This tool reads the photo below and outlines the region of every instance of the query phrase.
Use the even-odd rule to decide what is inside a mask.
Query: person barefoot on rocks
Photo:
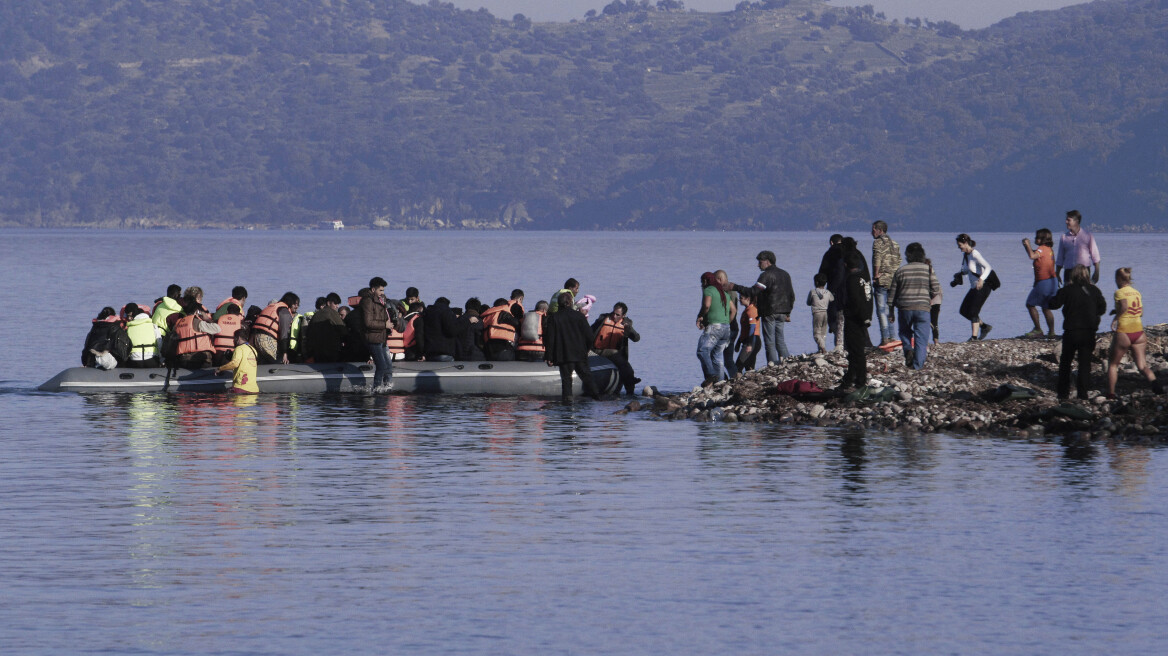
[[[1063,334],[1058,376],[1057,393],[1059,399],[1065,399],[1069,397],[1072,364],[1078,359],[1078,375],[1076,381],[1077,398],[1086,400],[1090,381],[1091,364],[1100,318],[1106,312],[1106,302],[1100,290],[1092,284],[1088,267],[1077,264],[1067,275],[1067,285],[1058,290],[1050,302],[1050,308],[1063,310]]]
[[[1115,275],[1117,290],[1114,295],[1116,319],[1112,322],[1113,337],[1110,362],[1108,368],[1108,389],[1107,398],[1114,400],[1118,375],[1118,367],[1124,356],[1130,351],[1137,367],[1143,374],[1157,394],[1164,394],[1164,389],[1147,364],[1145,355],[1147,341],[1142,324],[1142,296],[1132,285],[1131,267],[1124,267],[1116,270]]]

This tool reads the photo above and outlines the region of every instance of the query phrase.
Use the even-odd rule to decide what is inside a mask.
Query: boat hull
[[[394,362],[393,392],[518,396],[559,396],[561,392],[559,369],[541,362]],[[77,367],[64,370],[37,388],[42,391],[91,393],[110,392],[226,392],[233,381],[230,373],[216,374],[213,369],[180,369],[170,372],[164,368],[142,369],[117,368],[107,371],[93,368]],[[342,392],[367,389],[372,382],[375,367],[366,363],[328,363],[319,364],[261,365],[257,371],[257,382],[261,393],[309,393]],[[588,361],[593,379],[601,393],[619,392],[619,374],[610,360],[593,355]],[[582,382],[574,376],[573,395],[582,395]]]

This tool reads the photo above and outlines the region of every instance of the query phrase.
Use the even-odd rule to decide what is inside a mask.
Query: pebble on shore
[[[1056,397],[1057,371],[1062,339],[1013,339],[931,344],[925,368],[918,371],[906,367],[900,348],[888,354],[878,351],[868,355],[869,386],[891,387],[895,394],[886,402],[849,402],[841,397],[808,401],[776,393],[777,383],[793,379],[811,381],[827,391],[837,386],[847,365],[843,353],[799,355],[728,381],[670,396],[650,387],[644,390],[651,402],[626,408],[625,412],[646,408],[654,417],[702,421],[753,422],[846,427],[924,433],[938,432],[1031,437],[1061,435],[1078,441],[1109,440],[1143,443],[1168,442],[1168,398],[1155,394],[1127,357],[1121,366],[1116,400],[1105,399],[1106,369],[1111,333],[1100,333],[1097,338],[1089,399],[1076,400],[1072,381],[1071,400],[1061,401]],[[1146,328],[1148,361],[1159,380],[1168,377],[1164,347],[1168,342],[1168,323]],[[1004,383],[1036,390],[1037,398],[995,402],[990,394]],[[1075,418],[1070,407],[1088,411],[1090,418]]]

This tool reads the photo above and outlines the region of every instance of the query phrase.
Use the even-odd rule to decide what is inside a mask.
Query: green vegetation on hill
[[[1163,226],[1168,203],[1168,0],[1103,0],[1054,12],[1024,14],[979,32],[962,32],[952,24],[888,20],[868,7],[836,8],[815,0],[750,0],[722,15],[688,12],[675,0],[619,1],[572,24],[533,24],[520,14],[507,21],[433,0],[426,6],[398,0],[43,0],[0,5],[0,222],[28,226],[307,225],[336,217],[350,224],[420,227],[607,228],[802,228],[857,225],[879,218],[910,228],[1009,229],[1077,207],[1098,224]]]

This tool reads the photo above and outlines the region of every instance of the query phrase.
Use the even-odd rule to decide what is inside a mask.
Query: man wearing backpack
[[[894,275],[900,266],[901,260],[899,245],[887,235],[887,223],[879,219],[872,224],[871,233],[874,240],[872,250],[872,293],[881,334],[881,347],[896,340],[893,325],[894,317],[892,309],[888,302],[889,289]]]

